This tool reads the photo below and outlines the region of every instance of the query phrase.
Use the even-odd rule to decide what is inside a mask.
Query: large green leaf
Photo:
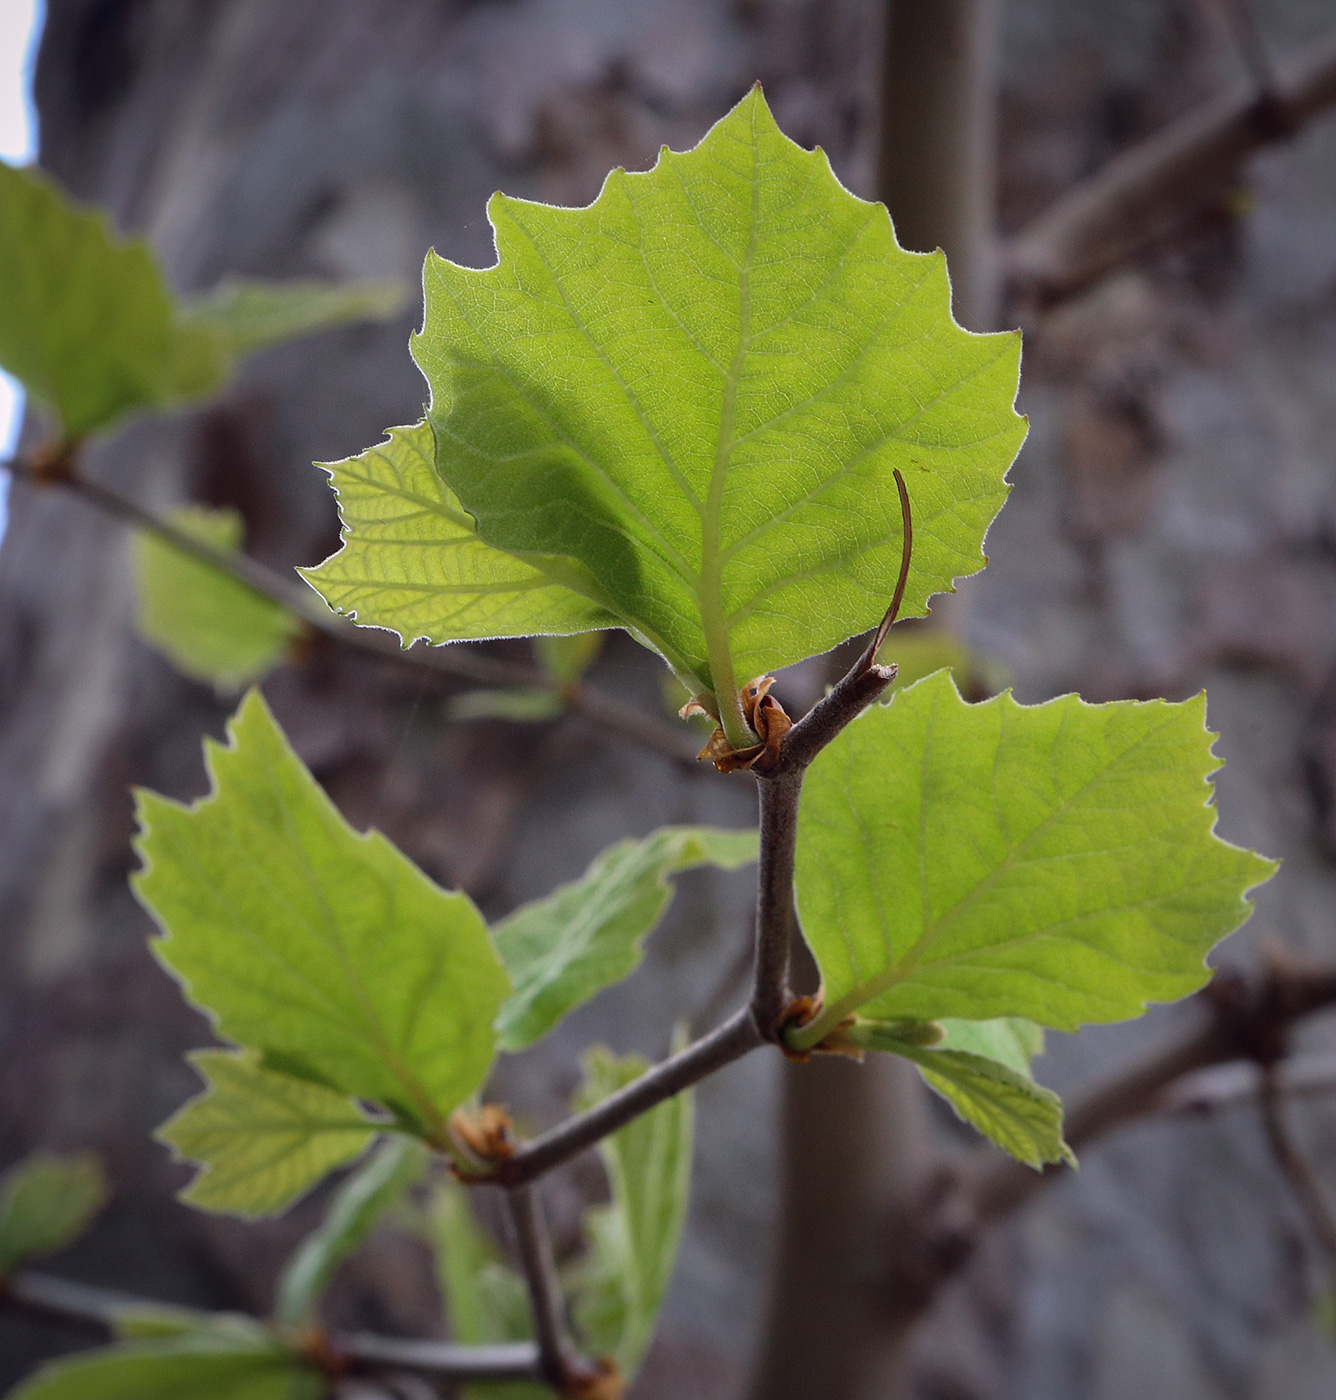
[[[141,634],[186,674],[225,689],[239,687],[263,675],[279,661],[301,625],[291,613],[211,565],[188,555],[148,531],[139,531],[136,538],[135,555],[138,597],[138,624]],[[243,521],[236,510],[191,506],[173,511],[168,520],[186,533],[222,551],[233,552],[242,545]]]
[[[57,1252],[83,1233],[108,1198],[107,1184],[97,1159],[87,1154],[63,1156],[39,1153],[17,1162],[0,1177],[0,1278],[11,1273],[16,1267],[28,1260]]]
[[[937,673],[855,720],[815,761],[806,781],[799,817],[797,895],[802,927],[821,968],[826,1007],[793,1041],[806,1049],[855,1009],[875,1018],[1022,1017],[1059,1029],[1138,1016],[1149,1002],[1179,999],[1207,981],[1204,954],[1251,912],[1245,892],[1271,875],[1275,864],[1217,838],[1208,776],[1216,767],[1202,696],[1180,704],[1157,701],[1090,705],[1071,695],[1031,708],[1005,694],[977,706],[964,703],[947,673]]]
[[[586,1211],[585,1224],[591,1255],[574,1273],[575,1313],[585,1343],[595,1354],[612,1356],[625,1376],[632,1377],[653,1337],[656,1319],[672,1276],[689,1200],[694,1129],[694,1100],[688,1090],[654,1108],[604,1140],[599,1148],[611,1185],[612,1203]],[[602,1047],[594,1047],[585,1055],[585,1080],[576,1106],[588,1108],[641,1076],[650,1066],[638,1056],[616,1057]]]
[[[452,1179],[438,1182],[430,1203],[429,1228],[437,1279],[454,1341],[471,1345],[525,1341],[532,1337],[530,1302],[523,1278],[503,1261],[491,1238],[477,1225],[469,1201],[469,1192]],[[469,1400],[542,1400],[552,1394],[547,1387],[526,1381],[465,1387],[462,1393]]]
[[[333,1169],[362,1154],[377,1130],[348,1095],[261,1066],[253,1055],[201,1050],[190,1058],[208,1086],[159,1129],[158,1136],[183,1157],[203,1167],[181,1198],[200,1208],[252,1217],[280,1212]]]
[[[308,1323],[339,1265],[359,1247],[384,1213],[399,1201],[407,1189],[422,1175],[426,1160],[422,1145],[411,1139],[399,1137],[384,1140],[370,1157],[339,1187],[320,1226],[304,1240],[286,1264],[278,1283],[274,1318],[280,1325],[297,1327]]]
[[[263,1334],[250,1335],[237,1333],[210,1332],[160,1340],[135,1342],[78,1354],[46,1364],[11,1393],[8,1400],[318,1400],[325,1390],[323,1376]]]
[[[267,1065],[390,1110],[401,1126],[439,1144],[447,1141],[446,1120],[451,1110],[481,1085],[496,1052],[492,1023],[510,984],[479,914],[466,895],[443,892],[377,832],[359,834],[348,825],[291,749],[257,691],[251,693],[229,725],[230,745],[206,745],[213,792],[188,808],[148,792],[140,792],[138,849],[144,863],[134,888],[164,930],[155,950],[195,1003],[211,1014],[221,1035],[263,1055]]]
[[[519,908],[492,929],[497,948],[509,971],[515,990],[502,1006],[496,1023],[502,1048],[513,1052],[528,1046],[552,1029],[564,1016],[603,989],[629,975],[640,962],[644,941],[672,899],[668,875],[709,863],[731,871],[757,859],[758,838],[756,831],[730,831],[705,827],[665,827],[644,838],[623,840],[600,854],[581,878]]]
[[[617,625],[617,619],[587,599],[549,581],[537,568],[487,545],[478,538],[474,522],[434,469],[433,431],[426,423],[390,429],[386,441],[346,460],[325,464],[337,496],[343,525],[343,548],[320,566],[301,571],[336,611],[396,632],[406,644],[423,637],[438,641],[552,633],[564,634]]]
[[[823,650],[876,623],[889,601],[901,559],[903,522],[892,469],[903,471],[915,514],[915,552],[903,613],[922,613],[930,596],[983,566],[982,536],[1005,497],[1004,474],[1025,434],[1014,407],[1020,348],[1018,335],[972,336],[952,321],[945,259],[899,249],[885,207],[857,199],[837,181],[822,151],[806,152],[783,136],[756,88],[689,153],[665,152],[650,173],[611,172],[597,201],[585,209],[556,208],[496,195],[489,204],[499,261],[484,271],[459,267],[429,253],[425,270],[426,318],[413,352],[431,387],[438,468],[490,544],[523,556],[544,574],[613,612],[660,651],[695,688],[725,693],[739,681]]]
[[[102,428],[132,408],[160,408],[207,395],[221,385],[228,367],[222,348],[210,330],[182,323],[152,253],[142,240],[122,241],[112,233],[102,212],[73,203],[44,175],[32,168],[19,169],[0,163],[0,366],[15,376],[41,405],[55,414],[62,435],[71,440]]]
[[[342,283],[311,279],[273,282],[231,277],[204,296],[186,303],[181,310],[184,321],[211,331],[231,356],[244,356],[306,334],[369,319],[384,319],[396,315],[404,305],[406,288],[397,281],[373,281]]]

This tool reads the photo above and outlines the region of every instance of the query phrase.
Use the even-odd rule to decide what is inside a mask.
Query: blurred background
[[[72,192],[149,237],[179,290],[205,290],[227,274],[416,279],[427,247],[473,267],[493,261],[484,203],[493,190],[570,205],[589,202],[610,166],[647,169],[661,144],[687,148],[757,79],[793,139],[823,146],[850,189],[887,200],[906,246],[948,249],[960,321],[976,330],[1023,324],[1029,438],[989,545],[991,567],[908,632],[907,653],[953,655],[979,694],[1012,683],[1020,699],[1187,696],[1205,687],[1221,756],[1220,831],[1286,861],[1220,964],[1336,963],[1336,16],[1331,0],[473,0],[53,0],[44,11],[0,0],[0,34],[16,33],[0,99],[18,104],[24,25],[41,27],[33,74],[40,162]],[[1067,1172],[984,1230],[970,1220],[912,1239],[895,1207],[949,1197],[949,1164],[978,1158],[949,1115],[894,1073],[838,1064],[798,1071],[756,1055],[702,1087],[691,1222],[661,1331],[636,1398],[911,1397],[917,1400],[1319,1400],[1336,1396],[1336,1345],[1319,1316],[1334,1265],[1268,1143],[1249,1081],[1101,1134]],[[127,532],[74,498],[12,488],[0,575],[0,1164],[39,1147],[97,1151],[116,1191],[95,1229],[51,1266],[68,1277],[211,1307],[268,1308],[277,1263],[319,1215],[319,1198],[254,1227],[182,1208],[172,1197],[187,1177],[150,1133],[197,1085],[181,1054],[209,1037],[145,949],[148,920],[127,892],[132,784],[188,798],[204,791],[200,735],[219,735],[236,698],[183,677],[136,636]],[[575,876],[606,843],[671,821],[752,822],[753,787],[595,729],[576,714],[531,723],[449,717],[465,684],[319,646],[275,670],[264,689],[297,749],[355,824],[379,826],[441,883],[466,888],[492,916]],[[418,306],[394,322],[336,330],[255,357],[220,401],[200,412],[134,424],[94,452],[87,470],[155,509],[192,501],[238,509],[251,553],[277,568],[318,562],[337,546],[337,517],[319,461],[351,455],[419,416],[424,392],[405,346]],[[590,1039],[659,1057],[676,1018],[718,1016],[738,999],[751,910],[747,875],[690,874],[641,971],[593,1003],[495,1085],[524,1125],[557,1118]],[[340,1324],[433,1336],[441,1326],[422,1245],[386,1229],[341,1274],[332,1310]],[[1072,1098],[1185,1033],[1200,1006],[1050,1041],[1038,1077]],[[1321,1016],[1303,1022],[1292,1047],[1312,1090],[1285,1106],[1326,1192],[1336,1185],[1336,1042]],[[656,660],[616,633],[593,667],[593,682],[645,713],[670,717]],[[0,1381],[86,1338],[0,1309]],[[570,1239],[599,1174],[584,1161],[544,1185],[560,1239]],[[810,704],[830,672],[824,658],[780,679],[790,710]],[[787,1210],[784,1176],[811,1209]],[[526,661],[519,642],[488,650]]]

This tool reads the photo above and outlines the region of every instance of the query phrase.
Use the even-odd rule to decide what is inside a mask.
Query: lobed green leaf
[[[188,555],[148,531],[138,531],[135,540],[135,562],[138,599],[138,628],[144,639],[164,653],[184,674],[224,689],[236,689],[260,677],[278,663],[301,627],[300,621],[279,604],[261,596],[216,567]],[[243,523],[238,511],[194,506],[174,510],[167,519],[189,535],[220,550],[234,553],[242,543]]]
[[[859,200],[840,185],[822,151],[806,152],[782,135],[757,88],[686,154],[665,150],[650,173],[612,172],[588,209],[556,208],[496,195],[488,206],[499,258],[491,269],[465,269],[429,253],[425,270],[426,318],[413,352],[429,383],[438,472],[473,517],[481,540],[513,554],[657,648],[694,690],[725,692],[747,678],[822,651],[878,622],[900,566],[903,521],[892,470],[903,472],[914,507],[915,549],[903,614],[922,613],[930,596],[983,566],[982,537],[1006,495],[1004,475],[1026,431],[1013,409],[1019,362],[1018,335],[974,336],[953,323],[944,258],[899,248],[884,206]],[[477,635],[469,615],[433,632],[435,640]]]
[[[108,1199],[108,1187],[98,1159],[89,1154],[59,1156],[40,1152],[18,1162],[0,1177],[0,1279],[30,1260],[58,1252],[84,1232]]]
[[[378,833],[359,834],[350,827],[293,752],[257,691],[250,693],[229,725],[229,745],[206,745],[212,792],[189,807],[141,791],[137,848],[143,862],[134,889],[164,931],[154,950],[194,1003],[210,1014],[222,1036],[261,1055],[265,1066],[384,1108],[404,1130],[442,1144],[448,1114],[482,1084],[495,1053],[493,1021],[510,985],[481,917],[467,896],[442,891]]]
[[[189,1057],[206,1082],[206,1088],[158,1130],[159,1139],[202,1169],[180,1197],[197,1208],[254,1217],[280,1212],[334,1169],[361,1155],[379,1129],[346,1094],[262,1067],[254,1055],[202,1050]]]
[[[606,610],[552,582],[536,567],[481,542],[474,521],[435,471],[433,432],[426,423],[390,429],[386,441],[352,458],[324,465],[336,493],[343,526],[343,547],[320,566],[300,571],[334,609],[363,623],[395,631],[407,645],[420,638],[440,641],[577,632],[618,624]]]
[[[731,871],[757,859],[758,833],[686,826],[661,828],[642,839],[625,839],[599,855],[581,878],[519,908],[492,929],[496,946],[510,974],[514,989],[502,1006],[496,1024],[502,1049],[515,1052],[537,1041],[570,1012],[608,986],[628,976],[640,963],[644,942],[672,900],[668,875],[710,863]]]
[[[73,202],[43,173],[0,163],[0,300],[0,366],[20,380],[31,395],[57,418],[62,437],[73,440],[105,427],[130,409],[159,408],[208,395],[221,385],[229,369],[222,348],[209,330],[180,322],[170,291],[146,242],[115,237],[102,212]]]
[[[1251,912],[1246,893],[1273,873],[1275,864],[1216,837],[1208,777],[1217,768],[1201,697],[1178,704],[1159,701],[1089,705],[1073,695],[1022,707],[1008,693],[978,705],[966,705],[945,672],[902,691],[849,726],[811,766],[798,818],[797,895],[802,927],[821,968],[826,1009],[793,1039],[807,1048],[855,1009],[875,1018],[968,1019],[1019,1016],[1060,1029],[1139,1016],[1149,1001],[1181,998],[1206,982],[1205,953]]]

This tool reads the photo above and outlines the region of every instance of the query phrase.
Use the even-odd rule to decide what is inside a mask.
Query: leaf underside
[[[207,1082],[205,1092],[188,1102],[156,1134],[182,1157],[203,1167],[181,1198],[198,1208],[254,1217],[280,1212],[322,1179],[331,1170],[361,1155],[378,1130],[346,1094],[266,1069],[253,1056],[221,1051],[200,1051],[190,1061]]]
[[[619,618],[705,691],[821,652],[879,620],[901,564],[901,512],[892,469],[902,470],[913,502],[916,545],[903,613],[922,613],[930,596],[983,566],[982,536],[1006,495],[1004,475],[1025,434],[1013,407],[1020,358],[1017,335],[974,336],[953,323],[944,259],[900,250],[884,207],[857,199],[837,182],[822,151],[805,152],[780,133],[758,88],[685,154],[666,151],[648,174],[614,171],[591,207],[566,210],[495,195],[489,206],[499,259],[492,269],[468,270],[429,254],[425,270],[426,319],[413,351],[431,388],[437,467],[489,544],[526,558],[539,573]],[[479,634],[451,628],[435,640]]]
[[[945,671],[906,689],[851,724],[811,766],[798,819],[797,896],[804,931],[821,968],[826,1009],[798,1041],[811,1044],[852,1010],[875,1018],[968,1019],[1021,1016],[1058,1030],[1139,1016],[1148,1002],[1181,998],[1206,982],[1205,952],[1250,914],[1246,892],[1272,874],[1275,864],[1217,838],[1208,775],[1218,767],[1204,721],[1204,700],[1087,704],[1074,695],[1024,707],[1007,694],[978,705],[965,704]]]
[[[189,807],[141,791],[137,848],[144,865],[134,889],[164,931],[154,949],[194,1003],[212,1015],[221,1036],[260,1054],[266,1065],[389,1110],[401,1127],[434,1141],[443,1141],[448,1113],[481,1085],[495,1053],[492,1021],[510,985],[479,914],[467,896],[442,891],[378,833],[359,834],[349,826],[293,752],[257,691],[249,694],[229,726],[230,744],[206,746],[212,793]]]

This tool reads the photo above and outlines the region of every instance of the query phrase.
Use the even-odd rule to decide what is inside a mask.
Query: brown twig
[[[550,690],[552,684],[543,671],[478,654],[459,645],[402,647],[393,634],[380,628],[353,624],[328,609],[313,589],[249,556],[217,549],[107,486],[79,474],[75,463],[60,472],[45,472],[19,459],[0,462],[16,478],[38,487],[57,485],[109,516],[151,534],[173,548],[221,572],[256,594],[282,607],[315,632],[339,644],[393,662],[494,687]],[[563,689],[562,698],[568,709],[603,731],[609,731],[696,771],[693,736],[632,710],[584,683]]]
[[[1004,252],[1005,275],[1015,297],[1042,305],[1075,294],[1139,249],[1183,214],[1234,179],[1245,160],[1261,147],[1294,134],[1305,124],[1336,103],[1336,36],[1330,36],[1277,71],[1272,85],[1260,94],[1251,83],[1209,102],[1114,158],[1102,169],[1067,192],[1011,239]]]
[[[566,1335],[563,1304],[550,1237],[534,1187],[526,1184],[508,1190],[506,1198],[531,1307],[531,1317],[537,1344],[539,1368],[542,1378],[560,1393],[568,1392],[573,1373],[579,1365]]]

